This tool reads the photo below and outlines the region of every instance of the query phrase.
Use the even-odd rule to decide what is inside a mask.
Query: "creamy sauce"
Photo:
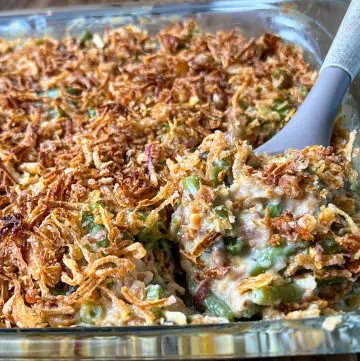
[[[243,311],[247,310],[251,302],[249,297],[249,293],[240,293],[238,290],[239,281],[241,281],[244,277],[237,277],[235,272],[230,271],[225,277],[219,280],[214,280],[212,283],[211,291],[220,299],[228,305],[237,317],[241,317]],[[235,279],[238,278],[238,280]]]

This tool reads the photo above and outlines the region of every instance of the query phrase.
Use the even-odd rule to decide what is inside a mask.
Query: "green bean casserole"
[[[351,159],[359,152],[354,146],[355,133],[346,131],[339,117],[330,147],[313,146],[300,151],[292,150],[277,156],[255,155],[252,150],[267,140],[289,120],[308,93],[318,74],[305,62],[301,49],[267,33],[256,39],[247,39],[237,30],[213,34],[201,32],[194,20],[170,25],[154,37],[131,25],[99,34],[86,32],[80,38],[70,37],[58,40],[49,37],[14,41],[0,40],[0,277],[1,327],[133,326],[159,324],[176,325],[283,318],[289,319],[332,314],[355,309],[360,301],[360,289],[356,283],[360,268],[360,239],[355,170]]]

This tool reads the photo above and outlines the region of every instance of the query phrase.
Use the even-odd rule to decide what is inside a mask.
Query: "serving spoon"
[[[303,103],[285,127],[281,130],[273,137],[254,151],[258,154],[262,153],[275,154],[281,153],[288,149],[302,149],[307,146],[316,145],[328,146],[330,144],[331,136],[337,112],[341,104],[346,91],[358,72],[360,67],[360,0],[352,0],[334,39],[322,66],[317,80]]]

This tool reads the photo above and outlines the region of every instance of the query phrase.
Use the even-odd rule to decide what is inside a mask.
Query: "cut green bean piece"
[[[179,216],[173,215],[171,221],[170,225],[170,229],[169,233],[172,240],[177,240],[177,235],[179,231],[181,224],[181,219]]]
[[[94,108],[89,108],[88,113],[88,114],[90,118],[94,118],[95,117],[97,113],[96,114],[96,109]]]
[[[249,103],[245,102],[244,100],[240,99],[239,102],[240,108],[244,110],[245,110],[249,107]]]
[[[94,211],[100,208],[106,208],[106,205],[104,201],[98,200],[100,201],[93,202],[90,206],[91,211]]]
[[[110,243],[109,239],[106,238],[102,240],[96,242],[97,249],[102,248],[106,248],[110,246]]]
[[[102,305],[91,301],[89,301],[81,305],[80,312],[80,320],[85,323],[90,324],[94,324],[97,322],[101,321],[105,316],[105,310]]]
[[[220,205],[222,206],[218,206],[214,208],[213,209],[215,214],[221,218],[228,218],[228,216],[229,216],[227,211],[224,207],[224,206]]]
[[[60,89],[58,88],[54,88],[46,91],[40,92],[37,93],[38,96],[43,97],[47,97],[52,99],[57,98],[60,94]]]
[[[264,286],[254,290],[251,295],[252,301],[256,304],[264,306],[269,305],[276,305],[282,303],[286,304],[300,301],[302,297],[303,293],[302,289],[295,285],[291,284],[285,284],[287,285],[282,285]]]
[[[197,193],[200,188],[200,181],[199,177],[195,175],[191,175],[183,179],[183,185],[184,189],[194,196],[196,196]]]
[[[192,295],[196,292],[198,286],[196,282],[192,279],[188,279],[188,281],[187,281],[189,293]]]
[[[167,229],[165,223],[162,221],[157,221],[150,227],[145,227],[141,229],[137,236],[138,240],[143,243],[152,242],[156,242],[167,237]]]
[[[164,293],[164,292],[161,286],[159,285],[148,285],[146,289],[146,300],[149,301],[156,301],[162,298]]]
[[[225,249],[228,253],[234,256],[240,255],[244,248],[244,241],[239,237],[224,237],[224,241]]]
[[[269,203],[267,206],[267,207],[269,210],[269,214],[271,218],[279,217],[282,214],[283,210],[283,206],[280,202],[272,201],[274,202],[269,202]]]
[[[66,91],[68,94],[77,96],[81,94],[82,92],[82,90],[78,88],[69,87],[65,87]]]
[[[295,253],[296,250],[295,245],[290,243],[289,244],[285,244],[275,247],[268,247],[261,249],[256,250],[253,254],[254,260],[255,261],[249,271],[250,275],[256,276],[277,265],[281,265],[285,267],[287,258],[291,255]]]
[[[166,239],[160,239],[158,245],[159,243],[159,248],[163,251],[167,259],[170,260],[174,257],[173,256],[170,246],[169,241]]]
[[[252,291],[251,298],[252,302],[258,305],[265,306],[276,305],[281,303],[281,300],[275,289],[269,286],[264,286],[259,288]]]
[[[66,287],[62,287],[64,288],[58,287],[49,288],[49,290],[50,294],[54,296],[63,295],[67,296],[73,293],[77,288],[78,287],[73,286],[70,286]]]
[[[223,171],[227,169],[230,165],[230,160],[228,159],[224,159],[222,160],[215,160],[213,163],[211,168],[210,169],[210,179],[215,186],[218,185],[219,181],[219,174]]]
[[[281,69],[277,69],[273,71],[271,75],[272,79],[273,86],[276,88],[280,89],[284,89],[289,88],[292,84],[292,80],[290,76],[285,70]]]
[[[80,42],[81,47],[83,47],[87,41],[91,40],[93,38],[93,34],[87,30],[81,35]]]
[[[95,222],[94,217],[91,212],[83,212],[82,214],[81,223],[81,227],[88,231],[90,231],[93,226]]]
[[[222,301],[219,298],[212,294],[210,294],[205,298],[203,302],[206,307],[209,311],[211,313],[218,317],[222,317],[227,319],[231,321],[235,318],[234,314],[228,306]]]
[[[277,293],[281,300],[284,304],[297,302],[300,301],[303,295],[303,290],[299,287],[293,284],[287,284],[283,285],[271,286],[275,288]]]
[[[326,240],[321,240],[319,243],[323,250],[325,254],[329,255],[346,252],[346,250],[338,243],[333,239],[324,239]]]

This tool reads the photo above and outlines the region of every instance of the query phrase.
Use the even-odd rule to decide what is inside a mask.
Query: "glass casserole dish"
[[[355,313],[325,319],[321,318],[289,321],[265,321],[232,323],[224,325],[189,326],[183,327],[174,326],[101,328],[25,329],[0,329],[1,357],[13,359],[47,357],[50,352],[62,358],[127,359],[195,358],[248,357],[271,356],[320,353],[332,353],[355,352],[359,350],[357,338],[359,332],[356,326],[359,316]],[[258,36],[267,31],[279,34],[284,40],[300,45],[304,50],[309,61],[316,67],[324,56],[339,23],[346,9],[347,2],[339,1],[295,1],[291,2],[271,1],[220,1],[216,2],[196,4],[158,5],[141,4],[135,7],[125,5],[117,6],[81,8],[25,13],[21,15],[5,13],[0,17],[0,35],[5,38],[14,39],[31,36],[38,37],[49,35],[60,38],[67,34],[80,35],[85,29],[95,32],[101,32],[104,27],[118,27],[129,23],[136,24],[154,34],[170,21],[185,19],[190,17],[196,19],[203,30],[213,32],[217,30],[228,30],[238,27],[248,36]],[[358,105],[359,98],[359,84],[357,79],[352,88],[352,97]],[[356,107],[350,98],[350,112]]]

